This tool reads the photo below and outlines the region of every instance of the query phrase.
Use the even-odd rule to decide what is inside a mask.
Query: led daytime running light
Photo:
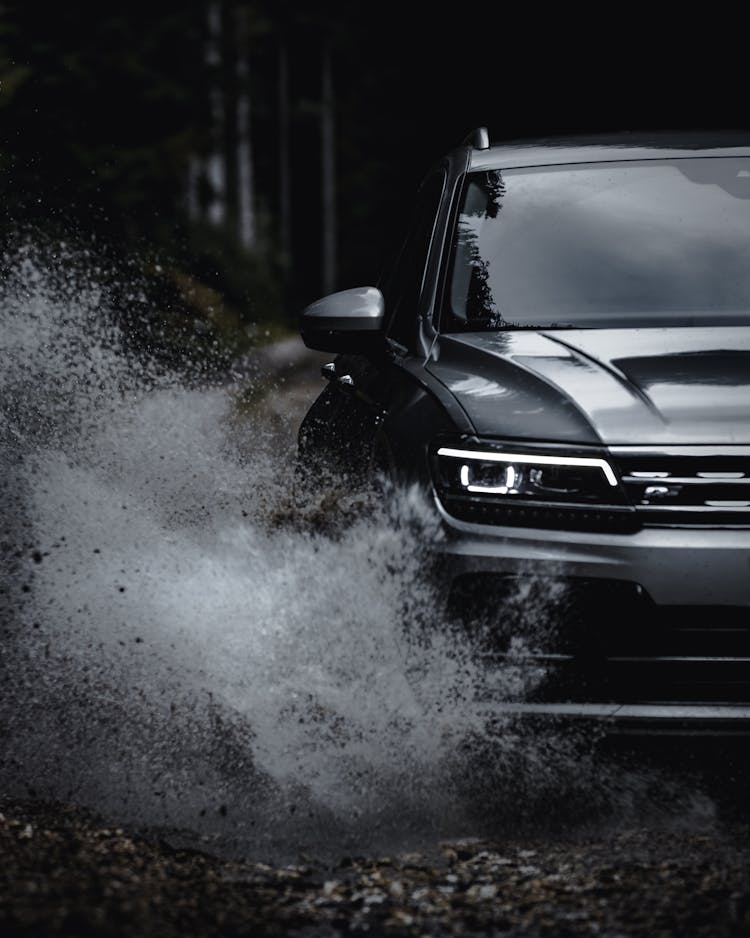
[[[490,494],[500,494],[504,495],[514,491],[514,487],[516,480],[516,472],[512,465],[506,467],[505,483],[501,486],[485,486],[472,484],[470,481],[470,469],[468,465],[464,464],[461,468],[460,473],[460,479],[461,483],[466,490],[473,493]]]
[[[457,458],[464,460],[470,459],[488,462],[517,463],[536,465],[570,466],[586,468],[597,468],[601,470],[609,484],[614,487],[618,486],[618,481],[609,463],[604,459],[592,457],[577,457],[519,454],[457,449],[442,446],[438,451],[438,456],[445,456]]]

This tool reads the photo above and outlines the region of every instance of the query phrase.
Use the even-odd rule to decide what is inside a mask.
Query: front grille
[[[750,446],[676,446],[672,447],[612,447],[610,451],[629,500],[634,505],[642,526],[677,526],[750,527]]]
[[[623,581],[501,576],[483,573],[462,575],[453,581],[449,604],[450,618],[461,626],[465,638],[478,655],[498,664],[507,663],[530,674],[543,672],[543,677],[521,684],[521,700],[547,702],[584,702],[717,704],[750,703],[750,610],[736,607],[666,607],[656,605],[640,585]]]
[[[442,500],[446,509],[452,516],[460,520],[485,524],[522,526],[575,531],[601,531],[621,533],[632,533],[639,528],[638,517],[631,507],[554,504],[539,505],[528,501],[510,502],[495,499],[449,494],[442,494]]]

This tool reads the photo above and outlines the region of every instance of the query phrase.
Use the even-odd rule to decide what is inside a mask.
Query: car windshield
[[[714,157],[570,165],[476,172],[466,177],[450,262],[446,331],[516,328],[599,328],[604,327],[750,324],[750,157]]]

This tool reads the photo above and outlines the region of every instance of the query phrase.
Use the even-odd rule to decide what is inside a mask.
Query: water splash
[[[524,737],[512,725],[488,728],[485,693],[520,695],[533,677],[512,666],[491,667],[456,636],[425,575],[429,544],[440,536],[431,511],[416,491],[403,492],[392,505],[357,503],[344,488],[311,505],[296,490],[291,456],[257,415],[242,413],[235,390],[172,373],[154,357],[132,351],[117,304],[88,256],[25,247],[6,259],[0,331],[4,500],[4,690],[0,711],[5,749],[0,778],[4,790],[77,801],[128,821],[188,831],[255,855],[373,849],[411,837],[470,834],[515,794],[532,806],[534,792],[593,790],[570,739]],[[528,611],[543,621],[551,612],[543,604]],[[611,792],[610,780],[599,774],[598,791]],[[318,525],[323,508],[338,523]]]

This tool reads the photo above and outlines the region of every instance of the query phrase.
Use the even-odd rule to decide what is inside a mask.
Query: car
[[[300,331],[307,347],[337,354],[322,370],[327,383],[301,423],[298,446],[301,464],[344,471],[350,481],[383,476],[423,488],[445,534],[435,545],[448,608],[483,654],[519,658],[517,637],[527,631],[522,659],[546,674],[537,687],[502,704],[510,712],[602,721],[614,732],[736,734],[750,733],[750,132],[631,133],[490,143],[487,128],[478,128],[430,170],[419,189],[408,233],[395,260],[373,286],[344,290],[312,303],[301,314]]]

